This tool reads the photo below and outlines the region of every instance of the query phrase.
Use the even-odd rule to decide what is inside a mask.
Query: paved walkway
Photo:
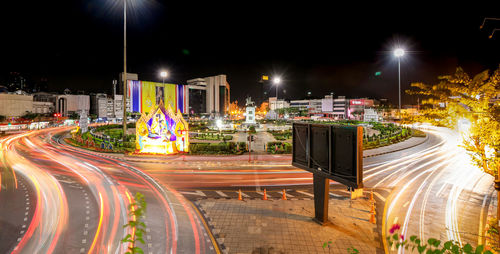
[[[376,225],[369,222],[371,203],[366,199],[360,199],[352,201],[352,207],[349,206],[350,200],[331,199],[329,203],[329,219],[332,224],[323,227],[311,220],[314,215],[314,206],[312,200],[249,200],[239,201],[235,199],[228,200],[220,199],[202,199],[194,202],[207,219],[218,242],[224,253],[250,253],[254,254],[269,253],[348,253],[347,248],[354,247],[362,253],[383,253],[383,249]],[[323,248],[323,244],[331,242],[330,247]]]

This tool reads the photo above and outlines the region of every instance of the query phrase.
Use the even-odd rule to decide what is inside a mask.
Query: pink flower
[[[400,237],[401,241],[404,241],[404,235],[401,234]]]
[[[390,229],[389,231],[391,235],[392,234],[395,232],[395,231],[400,229],[400,225],[398,224],[394,224]]]

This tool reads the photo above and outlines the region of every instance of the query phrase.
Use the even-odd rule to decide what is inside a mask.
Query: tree
[[[464,142],[463,146],[468,152],[475,164],[485,172],[494,176],[498,175],[500,164],[500,100],[496,99],[500,92],[500,65],[499,68],[490,75],[488,70],[482,72],[471,78],[459,67],[454,75],[447,75],[439,77],[440,82],[435,85],[428,85],[421,83],[413,83],[412,86],[418,90],[410,90],[406,93],[422,95],[426,96],[428,100],[423,100],[424,109],[420,113],[413,121],[423,121],[430,122],[436,125],[455,128],[461,119],[470,122],[470,129],[464,133]]]

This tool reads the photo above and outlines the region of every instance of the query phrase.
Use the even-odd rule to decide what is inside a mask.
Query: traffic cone
[[[286,191],[284,188],[282,192],[283,193],[282,196],[282,200],[287,200],[286,195]]]
[[[268,200],[267,196],[266,189],[264,189],[264,195],[262,199],[263,200]]]
[[[374,204],[372,204],[370,213],[375,214],[376,214],[376,213],[375,209]]]
[[[376,220],[375,215],[376,214],[374,205],[372,202],[372,205],[370,213],[370,217],[369,222],[373,224],[376,224]]]
[[[374,201],[373,193],[373,189],[370,193],[370,201]]]
[[[238,196],[238,200],[242,201],[243,200],[242,197],[241,189],[239,189]]]
[[[376,224],[375,214],[373,213],[371,213],[369,222],[373,224]]]

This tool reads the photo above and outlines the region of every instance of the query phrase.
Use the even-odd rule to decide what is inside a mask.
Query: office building
[[[226,75],[219,75],[201,78],[192,79],[187,81],[188,89],[188,98],[189,114],[206,113],[213,115],[223,115],[229,113],[230,97],[230,86],[226,79]],[[197,104],[204,104],[205,108],[203,110],[203,105],[195,105]]]

